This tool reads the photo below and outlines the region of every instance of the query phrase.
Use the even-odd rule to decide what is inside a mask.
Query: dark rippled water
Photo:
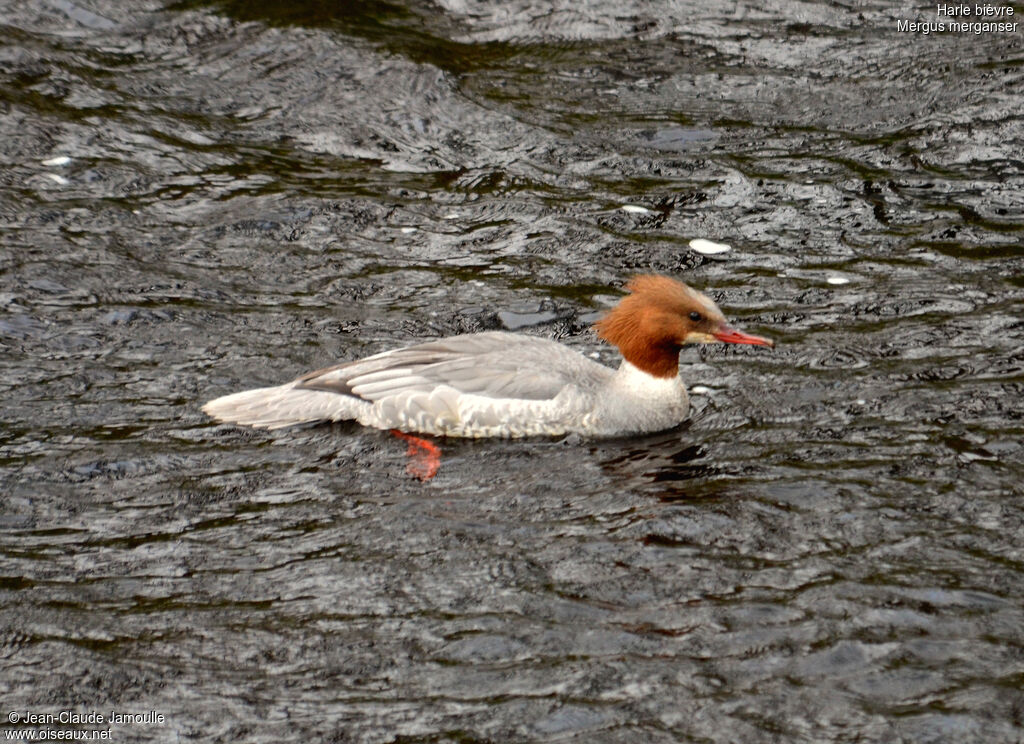
[[[879,2],[661,3],[396,0],[392,3],[11,0],[0,17],[0,487],[0,722],[11,731],[70,727],[9,724],[15,714],[155,712],[163,721],[111,725],[111,741],[331,742],[1019,742],[1024,740],[1024,87],[1024,33],[900,34],[898,20],[935,21],[934,5]],[[777,338],[777,350],[739,348],[684,352],[686,381],[703,387],[687,425],[652,437],[609,441],[444,442],[442,471],[426,485],[408,477],[402,442],[347,424],[265,434],[211,424],[198,409],[205,400],[416,340],[502,326],[556,338],[615,363],[586,328],[633,272],[668,272],[710,292],[740,327]],[[697,236],[731,243],[733,251],[709,258],[687,248]]]

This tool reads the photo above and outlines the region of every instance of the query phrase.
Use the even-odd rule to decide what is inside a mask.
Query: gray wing
[[[443,385],[464,393],[496,398],[539,400],[552,399],[570,383],[584,389],[596,389],[613,371],[550,339],[503,332],[486,332],[453,337],[386,352],[360,360],[312,372],[296,380],[295,388],[333,392],[372,401],[403,392],[429,392]]]

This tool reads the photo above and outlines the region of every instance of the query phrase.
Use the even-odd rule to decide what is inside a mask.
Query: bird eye
[[[704,319],[700,313],[696,311],[692,311],[689,315],[690,319],[695,322],[699,322]]]

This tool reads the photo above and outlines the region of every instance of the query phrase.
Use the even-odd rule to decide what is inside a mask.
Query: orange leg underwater
[[[407,456],[412,458],[405,470],[411,475],[424,482],[433,478],[439,470],[441,462],[441,449],[435,444],[429,440],[412,435],[392,428],[389,432],[395,436],[408,442]]]

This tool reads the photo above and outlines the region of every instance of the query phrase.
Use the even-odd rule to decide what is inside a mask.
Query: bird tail
[[[301,424],[328,421],[338,421],[355,418],[356,414],[347,398],[332,392],[297,388],[293,382],[280,386],[254,389],[232,394],[215,399],[205,404],[202,410],[211,417],[222,422],[269,429],[275,429]]]

